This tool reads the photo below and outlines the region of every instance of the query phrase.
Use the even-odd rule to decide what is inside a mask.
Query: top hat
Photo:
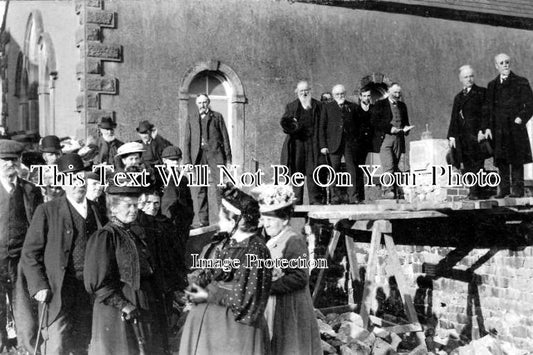
[[[178,160],[182,158],[182,152],[180,148],[175,146],[167,146],[163,151],[161,155],[161,158],[169,159],[174,160]]]
[[[60,139],[56,136],[54,135],[50,135],[42,138],[42,139],[39,146],[39,150],[43,153],[47,152],[48,153],[56,153],[60,152],[62,148],[60,143]]]
[[[146,133],[152,130],[154,126],[153,124],[146,120],[140,122],[138,127],[136,129],[138,133]]]
[[[21,154],[24,149],[24,145],[16,141],[10,140],[0,140],[0,159],[18,158],[22,155]]]
[[[72,153],[68,153],[60,157],[57,162],[58,171],[62,173],[73,173],[82,171],[86,168],[82,159],[78,154]]]
[[[113,118],[108,116],[103,116],[105,117],[101,117],[101,119],[99,123],[98,122],[98,127],[104,129],[112,129],[116,128],[117,124],[114,122]]]
[[[272,185],[263,185],[255,188],[252,192],[256,197],[259,204],[260,212],[263,213],[275,211],[292,205],[296,201],[294,193],[292,187],[288,185]]]

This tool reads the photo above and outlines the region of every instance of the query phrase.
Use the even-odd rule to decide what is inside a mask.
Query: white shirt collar
[[[17,177],[16,174],[13,178],[9,179],[0,178],[0,181],[5,190],[9,193],[11,193],[14,188],[15,185],[16,187],[17,181]],[[11,185],[12,184],[14,185]]]
[[[365,104],[361,102],[361,106],[360,104],[361,108],[365,111],[368,111],[370,107],[370,104]]]
[[[87,209],[88,207],[87,200],[88,199],[84,198],[81,203],[79,203],[75,201],[68,196],[66,196],[66,197],[68,201],[84,219],[87,217]]]

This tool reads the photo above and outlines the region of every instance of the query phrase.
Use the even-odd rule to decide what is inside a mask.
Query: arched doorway
[[[242,83],[240,79],[235,72],[228,66],[218,61],[206,61],[198,63],[186,72],[181,83],[179,93],[179,109],[178,113],[179,139],[178,145],[181,145],[183,141],[187,116],[199,114],[194,101],[199,93],[206,93],[210,96],[212,109],[221,113],[224,117],[230,139],[233,160],[232,163],[239,166],[241,170],[247,169],[244,145],[245,112],[244,107],[246,100]]]
[[[232,88],[229,82],[219,72],[206,70],[196,75],[191,83],[189,87],[189,94],[188,111],[190,115],[197,110],[196,103],[196,97],[201,94],[208,94],[210,101],[210,106],[212,110],[221,113],[224,117],[230,139],[231,146],[233,147],[233,120],[231,106]]]

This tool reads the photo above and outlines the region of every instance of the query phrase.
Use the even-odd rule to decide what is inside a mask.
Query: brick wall
[[[463,282],[444,278],[433,280],[432,304],[430,311],[438,320],[438,330],[444,333],[448,330],[454,330],[461,336],[470,337],[472,324],[472,314],[477,315],[476,321],[482,336],[484,331],[496,330],[499,339],[509,342],[524,351],[533,352],[533,246],[517,251],[501,250],[475,271],[480,280],[477,289],[479,297],[475,297],[476,287]],[[422,263],[437,263],[452,249],[422,246],[397,246],[403,270],[412,295],[415,296],[418,286],[419,277],[423,276]],[[457,264],[456,268],[467,269],[481,256],[487,253],[488,249],[478,249],[473,251]],[[386,253],[382,248],[379,255],[380,273],[376,281],[388,293],[387,281],[389,276],[385,275]],[[365,266],[368,259],[368,244],[357,243],[357,258],[360,265]],[[428,307],[428,296],[422,303],[414,301],[418,310]]]

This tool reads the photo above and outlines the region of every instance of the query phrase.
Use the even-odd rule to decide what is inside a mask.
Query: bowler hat
[[[50,135],[42,138],[41,142],[39,146],[39,150],[43,153],[47,152],[48,153],[55,153],[60,152],[62,148],[60,143],[60,139],[56,136],[54,135]]]
[[[154,126],[153,124],[146,120],[140,122],[138,127],[136,129],[138,133],[145,133],[152,130]]]
[[[175,146],[167,146],[163,151],[161,155],[161,158],[169,159],[174,160],[178,160],[182,158],[182,152],[180,148]]]
[[[58,159],[57,164],[59,172],[64,173],[68,173],[72,172],[73,173],[83,171],[85,168],[84,163],[82,159],[78,154],[73,153],[65,154]]]
[[[98,127],[104,129],[112,129],[116,128],[117,124],[114,122],[113,118],[108,116],[103,116],[105,117],[101,117],[101,119],[99,123],[98,122]]]
[[[0,159],[19,158],[21,154],[24,149],[24,145],[16,141],[10,140],[0,140]]]
[[[134,142],[129,142],[120,146],[117,150],[117,152],[116,156],[123,156],[128,155],[134,153],[141,153],[145,151],[144,147],[142,143]]]

